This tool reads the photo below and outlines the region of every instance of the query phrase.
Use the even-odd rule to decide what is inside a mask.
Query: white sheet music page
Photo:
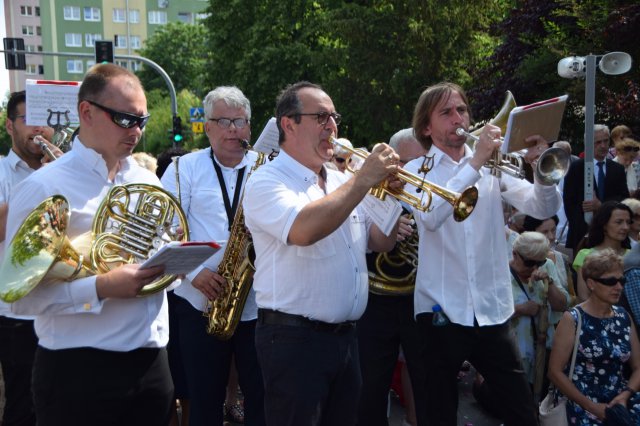
[[[365,209],[376,225],[384,234],[388,236],[395,225],[402,211],[402,206],[397,200],[390,196],[387,196],[384,201],[370,194],[367,194],[363,200],[362,203]]]
[[[147,268],[160,265],[165,265],[165,274],[188,274],[219,250],[220,246],[214,242],[190,242],[182,243],[175,241],[162,247],[152,256],[141,265],[141,269]]]

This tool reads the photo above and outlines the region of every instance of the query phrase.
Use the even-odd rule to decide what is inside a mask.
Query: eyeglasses
[[[110,115],[111,119],[114,123],[120,127],[128,129],[135,127],[137,125],[142,131],[150,118],[150,114],[145,115],[141,116],[125,112],[117,111],[104,106],[90,100],[85,100],[90,104],[102,110]]]
[[[333,119],[337,126],[341,123],[342,116],[337,113],[319,112],[317,113],[297,113],[290,116],[290,117],[301,116],[315,116],[319,125],[326,125],[330,118],[334,118]]]
[[[543,266],[546,262],[546,259],[542,260],[535,260],[526,258],[520,254],[521,253],[516,252],[521,259],[525,267],[531,268],[534,267],[539,267]]]
[[[232,122],[237,129],[242,129],[247,125],[249,121],[244,118],[237,118],[233,119],[225,118],[209,118],[209,120],[217,123],[219,127],[226,129],[230,127]]]
[[[15,121],[16,119],[21,118],[26,121],[26,115],[17,115],[12,118],[11,117],[11,121]]]
[[[339,163],[341,164],[348,160],[344,159],[346,158],[338,157],[334,157],[334,160]],[[350,164],[352,160],[350,157],[348,161]]]
[[[622,276],[618,277],[600,278],[591,278],[595,281],[609,287],[612,287],[619,283],[623,286],[625,285],[626,281],[626,277]]]
[[[640,151],[640,147],[632,146],[626,146],[622,148],[622,151],[627,152],[638,152]]]

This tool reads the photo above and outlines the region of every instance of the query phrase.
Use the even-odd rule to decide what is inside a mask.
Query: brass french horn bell
[[[397,172],[398,179],[415,187],[423,191],[427,198],[425,201],[421,198],[404,190],[395,191],[387,187],[384,183],[372,188],[370,193],[380,199],[384,200],[387,194],[410,205],[415,209],[425,212],[429,210],[433,193],[441,197],[453,206],[453,212],[454,220],[458,222],[465,220],[474,210],[478,196],[478,189],[472,186],[465,189],[462,193],[458,193],[430,182],[401,168]],[[341,139],[331,138],[331,143],[356,156],[365,159],[370,155],[368,152],[352,148],[339,141]]]

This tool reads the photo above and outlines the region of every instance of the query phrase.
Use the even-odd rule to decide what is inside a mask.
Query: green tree
[[[12,145],[12,141],[10,135],[6,131],[4,125],[6,121],[6,108],[0,115],[0,123],[2,123],[2,129],[0,132],[0,155],[6,156],[10,150]]]
[[[187,24],[180,22],[173,22],[162,27],[146,40],[143,47],[139,52],[140,55],[154,61],[168,73],[177,92],[187,88],[197,94],[201,95],[203,90],[203,78],[206,72],[205,66],[207,54],[204,45],[206,38],[206,28],[200,24]],[[146,90],[158,89],[167,90],[166,84],[160,75],[151,67],[145,66],[137,73]]]

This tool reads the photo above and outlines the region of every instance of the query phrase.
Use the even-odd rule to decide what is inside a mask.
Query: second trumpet
[[[381,199],[385,198],[387,194],[412,206],[413,208],[424,212],[429,210],[432,199],[432,192],[441,197],[453,206],[453,212],[454,220],[459,222],[465,220],[474,210],[478,197],[478,189],[472,186],[467,188],[461,193],[455,192],[428,181],[401,168],[397,172],[398,179],[415,187],[424,192],[427,198],[426,201],[419,197],[405,190],[394,190],[388,187],[385,181],[371,189],[371,194]],[[350,147],[343,143],[338,139],[332,138],[331,142],[335,145],[355,156],[365,159],[370,155],[368,152]]]

